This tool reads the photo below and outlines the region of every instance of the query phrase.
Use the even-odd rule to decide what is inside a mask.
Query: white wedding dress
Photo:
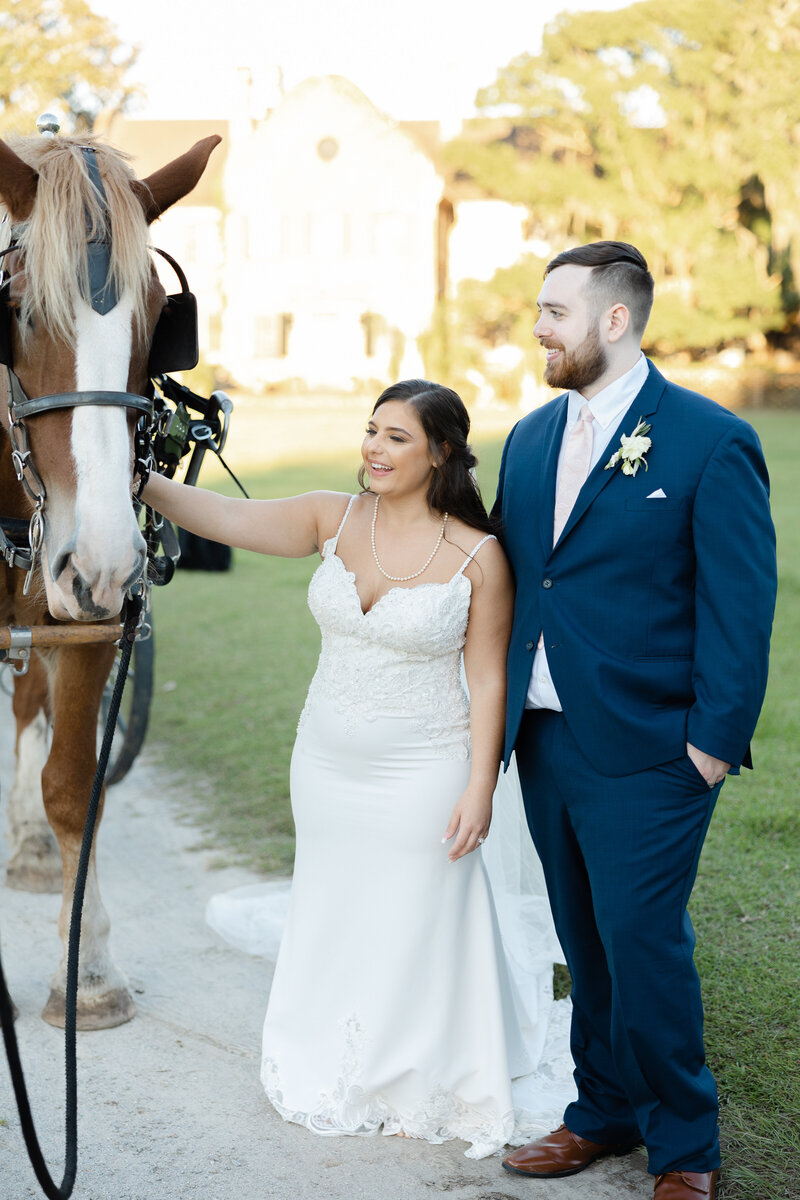
[[[568,1045],[569,1003],[552,1001],[552,962],[560,956],[539,874],[520,898],[527,832],[521,827],[519,794],[511,783],[499,789],[492,832],[483,851],[505,880],[493,902],[484,859],[478,852],[450,864],[441,837],[470,773],[469,716],[460,667],[472,588],[463,566],[449,582],[393,588],[364,615],[352,575],[336,554],[339,533],[323,547],[323,560],[309,584],[309,605],[323,633],[319,664],[301,717],[291,765],[291,795],[298,842],[287,913],[279,884],[211,899],[207,916],[214,929],[243,948],[268,953],[286,919],[264,1026],[262,1083],[280,1115],[322,1135],[406,1134],[436,1143],[456,1137],[472,1143],[466,1154],[477,1158],[546,1132],[561,1121],[564,1107],[575,1096]],[[505,952],[498,926],[498,912],[509,933]]]

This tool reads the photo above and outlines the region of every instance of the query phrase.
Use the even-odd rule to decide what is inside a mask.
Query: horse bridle
[[[29,398],[13,368],[11,328],[11,310],[9,302],[10,276],[3,265],[0,269],[0,364],[6,367],[9,430],[15,474],[34,505],[28,528],[28,547],[21,546],[0,526],[0,557],[9,565],[27,571],[22,593],[27,596],[43,540],[46,487],[32,460],[25,419],[48,412],[90,406],[119,407],[141,413],[137,435],[137,456],[154,435],[154,410],[152,392],[149,397],[127,392],[95,390],[55,393]],[[151,343],[148,372],[150,378],[162,375],[167,371],[192,369],[198,361],[197,314],[196,301],[181,267],[168,253],[156,247],[151,248],[170,264],[179,279],[182,291],[169,296],[157,323]],[[0,260],[19,247],[14,240],[0,252]]]

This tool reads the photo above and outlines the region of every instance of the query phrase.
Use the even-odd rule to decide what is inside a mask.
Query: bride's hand
[[[469,785],[454,808],[442,842],[444,843],[455,837],[448,856],[450,863],[476,849],[488,834],[492,811],[492,793]]]

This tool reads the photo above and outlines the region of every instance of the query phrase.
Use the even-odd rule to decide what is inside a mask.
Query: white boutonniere
[[[632,434],[628,435],[622,434],[620,440],[621,448],[614,453],[605,465],[605,470],[613,469],[621,461],[623,473],[630,476],[635,476],[640,466],[649,467],[644,457],[651,447],[651,439],[646,436],[652,428],[641,417]]]

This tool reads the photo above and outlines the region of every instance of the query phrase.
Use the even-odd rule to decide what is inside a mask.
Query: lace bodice
[[[411,718],[432,744],[451,757],[469,758],[469,709],[460,674],[460,655],[465,641],[472,585],[464,570],[486,538],[482,539],[448,583],[425,583],[406,588],[396,586],[383,595],[365,615],[362,611],[354,574],[348,571],[336,552],[340,530],[322,548],[323,561],[309,582],[308,604],[323,633],[320,657],[299,724],[301,730],[319,697],[331,700],[353,730],[359,721],[389,716]]]

